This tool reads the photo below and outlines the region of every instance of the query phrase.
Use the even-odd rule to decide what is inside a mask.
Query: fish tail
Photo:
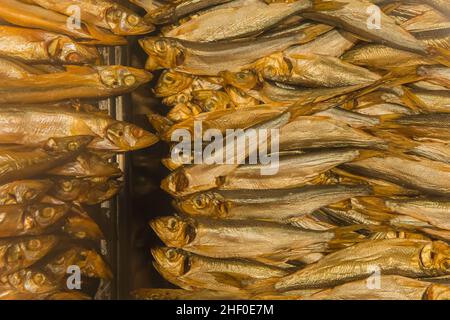
[[[373,133],[374,135],[383,139],[388,143],[387,151],[395,154],[400,153],[408,152],[417,147],[418,143],[406,137],[399,134],[396,134],[388,130],[375,130]]]
[[[275,289],[275,285],[278,281],[282,279],[281,277],[271,277],[271,278],[252,280],[250,283],[249,282],[243,290],[252,296],[266,295],[271,294],[275,295],[277,294],[277,290]]]
[[[358,225],[353,225],[341,227],[334,229],[335,237],[329,243],[329,250],[332,251],[340,250],[352,245],[365,241],[370,237],[381,232],[391,231],[391,227],[380,225],[374,225],[356,224]]]
[[[402,87],[403,93],[404,93],[401,99],[406,105],[408,107],[412,110],[417,112],[418,111],[428,110],[427,109],[427,105],[415,94],[408,88],[404,87]]]

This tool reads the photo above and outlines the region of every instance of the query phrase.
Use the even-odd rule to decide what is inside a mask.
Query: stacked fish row
[[[279,154],[279,169],[274,175],[261,175],[264,164],[188,164],[180,159],[169,157],[162,162],[173,172],[162,182],[162,188],[172,195],[177,214],[154,219],[150,224],[167,247],[153,249],[154,266],[164,278],[182,289],[140,289],[133,294],[140,299],[443,299],[450,297],[448,282],[450,271],[450,188],[449,109],[450,105],[449,2],[440,0],[412,1],[355,0],[337,1],[300,0],[287,2],[252,0],[186,1],[133,1],[148,10],[146,19],[159,27],[160,35],[139,41],[148,55],[147,70],[163,70],[153,92],[169,107],[166,115],[154,113],[148,117],[162,139],[170,143],[172,135],[179,128],[194,134],[196,121],[201,122],[203,128],[225,133],[227,129],[279,129],[279,148],[271,151]],[[250,143],[243,152],[244,158],[258,149]],[[223,155],[226,145],[216,148],[214,155]],[[185,160],[196,157],[188,154]]]
[[[144,71],[127,67],[102,65],[101,49],[93,45],[126,45],[126,35],[145,33],[153,28],[128,9],[110,0],[90,1],[30,1],[0,0],[0,7],[0,198],[0,299],[88,299],[98,286],[99,280],[108,281],[113,277],[112,272],[98,251],[105,236],[91,213],[98,210],[94,206],[112,198],[120,189],[122,172],[113,161],[115,154],[146,147],[158,141],[155,136],[134,125],[114,119],[97,106],[100,99],[124,94],[151,80],[151,75]],[[78,14],[71,18],[75,9]]]

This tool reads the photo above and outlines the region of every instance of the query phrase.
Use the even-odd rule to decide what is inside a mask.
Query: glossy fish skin
[[[447,164],[413,156],[401,157],[387,155],[385,156],[377,156],[343,165],[343,168],[351,172],[362,173],[370,177],[377,177],[404,186],[421,191],[425,193],[446,196],[450,195],[450,187],[447,182],[448,180],[446,177],[450,175],[450,166]]]
[[[340,27],[347,31],[352,32],[362,37],[367,38],[376,42],[386,43],[390,46],[422,54],[426,53],[425,47],[409,33],[395,23],[395,21],[380,10],[381,20],[381,28],[368,28],[368,23],[367,21],[370,17],[368,8],[373,5],[369,1],[363,0],[348,0],[342,8],[336,10],[312,12],[306,12],[302,15],[306,18]]]
[[[305,215],[311,213],[324,206],[354,197],[370,194],[370,189],[364,186],[327,185],[323,186],[318,185],[295,189],[279,190],[238,190],[234,191],[219,190],[211,191],[191,196],[186,199],[176,199],[176,206],[184,213],[194,216],[205,216],[213,218],[228,219],[257,219],[269,221],[287,222],[291,218]]]
[[[332,150],[330,151],[323,151],[300,154],[288,154],[279,158],[278,165],[278,170],[275,174],[269,175],[261,175],[261,170],[268,166],[260,165],[242,165],[229,174],[223,177],[218,187],[223,190],[256,189],[254,190],[269,189],[288,189],[302,186],[316,179],[320,179],[320,174],[339,165],[353,160],[358,157],[359,153],[357,150]]]
[[[215,10],[211,10],[194,18],[167,32],[164,36],[185,40],[199,42],[208,42],[247,37],[258,34],[276,25],[287,17],[312,7],[312,3],[308,0],[304,0],[291,3],[275,3],[269,4],[260,1],[256,1],[241,6],[220,8]]]
[[[304,149],[318,148],[355,147],[362,147],[383,148],[386,144],[382,139],[372,136],[361,130],[353,128],[348,125],[336,120],[321,116],[301,116],[295,118],[290,122],[281,128],[279,144],[282,151]]]
[[[28,238],[5,240],[0,240],[0,274],[2,277],[20,270],[31,266],[45,256],[55,247],[58,242],[58,237],[51,235],[47,235],[43,236],[33,237]]]
[[[81,42],[88,44],[111,45],[124,45],[128,43],[125,38],[100,29],[92,25],[82,23],[80,28],[74,28],[68,23],[67,16],[63,15],[51,10],[48,10],[38,6],[16,0],[3,0],[0,10],[0,19],[12,24],[24,27],[36,29],[41,29],[70,36],[76,39],[82,40]]]
[[[79,239],[84,240],[84,239],[98,241],[106,238],[105,237],[102,231],[96,222],[92,218],[87,215],[77,214],[73,214],[66,217],[66,221],[62,229],[68,235],[75,239]]]
[[[363,114],[356,112],[337,107],[331,108],[324,111],[318,112],[313,115],[318,116],[324,116],[335,120],[340,122],[345,123],[354,128],[368,128],[373,127],[377,125],[381,122],[378,117]]]
[[[150,21],[155,24],[163,24],[167,23],[174,22],[182,17],[209,7],[220,5],[224,3],[230,2],[231,0],[189,0],[183,1],[173,4],[171,3],[162,5],[157,7],[152,10],[145,9],[149,12],[145,17],[147,21]]]
[[[331,254],[314,264],[306,267],[276,282],[275,289],[279,291],[285,291],[294,289],[315,288],[324,288],[341,284],[345,282],[364,279],[370,276],[373,272],[372,266],[377,265],[383,275],[395,275],[411,277],[432,277],[446,275],[450,273],[448,262],[450,258],[450,249],[448,245],[439,241],[428,241],[396,239],[390,240],[377,240],[360,243]]]
[[[17,205],[1,206],[0,209],[0,238],[30,235],[39,235],[46,231],[51,226],[56,224],[60,220],[68,213],[69,207],[66,205],[37,204],[29,206]]]
[[[30,29],[8,26],[0,26],[0,55],[13,58],[28,63],[46,63],[69,64],[75,64],[96,63],[101,59],[98,51],[95,47],[90,47],[80,44],[66,36],[40,30],[36,29]]]
[[[150,81],[152,78],[151,74],[143,70],[121,66],[106,66],[90,67],[68,66],[66,72],[34,75],[23,79],[0,79],[0,104],[24,104],[56,102],[68,99],[79,98],[104,98],[124,94],[132,91],[141,85]]]
[[[246,286],[246,282],[261,280],[273,276],[281,276],[288,273],[283,269],[254,262],[234,259],[218,259],[200,256],[186,252],[182,250],[171,248],[156,248],[152,250],[152,254],[155,260],[154,265],[160,274],[170,282],[186,290],[207,289],[228,292],[242,292],[242,288]]]
[[[345,52],[354,46],[358,40],[358,39],[352,36],[351,33],[341,30],[334,29],[319,36],[315,39],[311,41],[301,45],[293,46],[285,50],[283,53],[288,56],[302,54],[311,54],[329,56],[334,57],[338,57],[342,56]]]
[[[158,138],[154,135],[130,123],[122,122],[116,120],[105,114],[93,113],[78,111],[73,106],[41,105],[29,105],[31,106],[4,107],[0,108],[0,143],[5,144],[12,143],[26,145],[35,145],[53,137],[62,137],[78,135],[88,135],[96,138],[89,144],[89,148],[93,149],[117,151],[129,151],[147,147],[157,142]]]
[[[24,147],[20,146],[8,147],[3,147],[0,151],[0,164],[1,168],[0,177],[0,183],[5,183],[20,179],[25,179],[37,175],[74,158],[91,142],[92,138],[87,136],[74,136],[76,137],[56,138],[49,139],[46,143],[43,148]]]
[[[110,280],[113,276],[109,267],[98,253],[93,250],[83,248],[83,247],[74,246],[57,255],[42,268],[44,272],[57,281],[61,281],[67,274],[68,267],[72,265],[77,265],[84,276],[91,278],[97,278]]]
[[[190,291],[179,289],[164,289],[143,288],[133,291],[132,294],[133,298],[140,300],[235,300],[250,299],[249,295],[242,292],[242,294],[224,292],[220,291],[204,290],[200,290]]]
[[[265,79],[276,82],[307,87],[326,87],[330,88],[350,86],[362,84],[372,83],[381,78],[380,76],[366,69],[344,62],[337,58],[326,56],[306,54],[295,55],[280,57],[272,57],[280,62],[276,63],[270,62],[270,57],[265,59],[261,66],[257,67]]]
[[[364,46],[356,48],[346,52],[342,57],[343,60],[349,63],[362,66],[380,69],[387,69],[391,68],[404,67],[427,64],[433,64],[433,61],[414,53],[393,48],[378,44],[369,44]]]
[[[308,297],[309,300],[435,300],[448,299],[450,288],[446,286],[399,276],[391,275],[387,275],[380,278],[380,288],[368,288],[367,280],[360,280],[351,282],[321,291]]]
[[[8,58],[0,58],[0,75],[2,78],[13,79],[22,79],[38,74],[42,74],[42,72],[33,66],[29,66],[25,64],[15,60]]]
[[[233,161],[233,164],[211,164],[203,163],[181,168],[173,172],[161,182],[161,188],[167,192],[177,197],[211,189],[219,186],[221,183],[219,178],[227,175],[234,171],[239,165],[238,161]],[[274,129],[280,128],[288,122],[291,116],[289,112],[281,111],[278,115],[274,116],[270,119],[256,124],[249,129],[263,130]],[[241,156],[245,159],[257,150],[259,145],[267,142],[271,135],[267,134],[266,137],[259,137],[257,142],[252,140],[245,147],[244,154],[234,155],[236,160]],[[215,151],[221,153],[227,149],[227,144],[225,143],[222,149]],[[234,144],[233,138],[231,143]],[[231,126],[228,123],[228,128]]]
[[[61,288],[61,284],[57,281],[52,280],[48,275],[38,270],[31,268],[23,269],[0,279],[0,299],[5,300],[26,300],[35,298],[37,295],[48,294],[58,290]]]
[[[214,43],[198,43],[170,38],[152,37],[140,40],[141,45],[150,57],[146,66],[146,70],[153,70],[161,68],[172,68],[179,71],[197,75],[206,75],[217,76],[219,72],[227,70],[233,72],[238,72],[245,68],[260,58],[285,49],[292,45],[307,42],[316,36],[323,28],[323,26],[315,26],[307,30],[303,30],[293,34],[289,34],[276,38],[266,38],[235,41],[226,41]]]
[[[410,216],[417,219],[425,221],[439,228],[443,229],[450,230],[449,216],[450,214],[450,203],[444,199],[422,199],[405,199],[404,200],[388,199],[385,202],[386,206],[391,210],[396,213]]]
[[[332,250],[332,243],[339,233],[339,229],[333,230],[320,231],[303,229],[288,225],[264,221],[242,220],[219,220],[202,217],[184,218],[171,216],[154,219],[150,224],[153,229],[167,246],[175,247],[204,256],[216,258],[239,258],[250,259],[267,264],[286,268],[293,267],[287,262],[292,261],[303,263],[312,263],[317,261],[326,253]],[[359,239],[359,234],[353,234],[349,239]]]
[[[77,178],[94,177],[110,177],[121,176],[122,174],[121,170],[118,168],[117,164],[109,162],[92,153],[83,153],[77,157],[74,162],[67,163],[60,167],[55,168],[47,172],[47,174],[59,176],[73,177]]]
[[[121,181],[114,179],[110,179],[107,177],[93,177],[95,178],[75,179],[67,179],[63,178],[53,179],[55,185],[50,192],[50,194],[61,201],[70,202],[77,202],[82,204],[93,205],[99,204],[112,198],[120,191],[123,185]]]
[[[29,204],[38,200],[47,193],[53,184],[50,180],[20,180],[5,184],[0,186],[0,206],[6,205],[23,204]]]
[[[425,77],[428,81],[434,84],[438,85],[443,86],[448,89],[450,89],[450,69],[449,67],[441,66],[420,66],[417,71],[418,74]]]
[[[51,0],[27,0],[50,10],[58,12],[68,16],[72,16],[71,6],[75,5],[80,8],[80,15],[82,20],[95,25],[112,31],[114,34],[123,36],[145,34],[153,31],[155,27],[150,24],[148,24],[139,16],[131,10],[124,6],[114,1],[106,0]]]

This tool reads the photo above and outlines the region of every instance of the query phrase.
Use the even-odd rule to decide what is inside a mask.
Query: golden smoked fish
[[[53,184],[50,180],[18,180],[0,186],[0,206],[4,205],[23,204],[29,204],[34,202],[38,200],[44,196],[49,190]]]
[[[20,179],[24,179],[35,176],[73,159],[90,143],[93,137],[83,136],[76,136],[64,138],[52,138],[48,140],[42,148],[17,146],[7,146],[0,148],[0,183],[5,183]]]
[[[204,257],[186,252],[180,249],[168,248],[156,248],[152,250],[152,254],[155,260],[154,266],[163,277],[170,282],[186,290],[192,291],[198,289],[220,290],[226,292],[241,292],[246,282],[264,279],[275,276],[287,275],[287,271],[278,267],[265,265],[260,263],[243,260],[233,259],[219,259]]]
[[[141,17],[131,10],[115,1],[107,0],[25,0],[29,3],[33,3],[49,10],[55,11],[68,16],[73,15],[73,6],[77,6],[80,10],[80,14],[81,20],[99,27],[107,29],[119,36],[145,34],[153,31],[155,27],[145,22]]]
[[[152,79],[152,75],[143,70],[121,66],[102,66],[94,67],[66,66],[67,70],[63,72],[33,75],[23,79],[0,79],[0,104],[23,104],[55,102],[75,98],[104,98],[119,95],[130,92]]]
[[[291,218],[305,215],[313,212],[322,207],[348,199],[353,197],[366,195],[370,195],[370,188],[363,185],[315,185],[296,189],[274,190],[215,190],[190,196],[184,199],[175,199],[176,206],[182,212],[194,216],[205,216],[213,218],[228,219],[256,219],[283,222],[289,222]]]
[[[289,3],[272,3],[268,4],[262,1],[249,1],[240,6],[234,7],[225,7],[210,11],[195,17],[166,33],[164,36],[179,39],[200,42],[206,42],[237,38],[248,37],[262,32],[276,25],[281,21],[288,17],[307,9],[311,9],[313,5],[312,1],[306,0],[302,0]]]
[[[163,68],[172,68],[178,71],[199,75],[206,75],[215,76],[222,71],[228,71],[237,72],[245,69],[258,59],[287,48],[291,45],[305,43],[311,40],[321,33],[324,28],[323,26],[314,26],[295,33],[284,35],[279,37],[271,38],[246,39],[234,41],[223,41],[211,43],[199,43],[195,42],[162,37],[151,37],[139,40],[141,45],[149,56],[146,67],[150,71]]]
[[[52,10],[45,9],[39,6],[33,5],[16,0],[2,0],[2,5],[0,8],[0,19],[12,24],[24,27],[36,29],[41,29],[53,32],[67,35],[80,40],[85,43],[107,45],[123,45],[127,44],[126,38],[115,35],[105,30],[102,30],[93,25],[82,23],[78,25],[75,23],[70,24],[68,17]]]
[[[83,153],[76,158],[75,161],[67,163],[60,167],[54,168],[47,172],[47,174],[52,175],[61,176],[82,178],[87,177],[102,177],[104,176],[111,177],[123,175],[121,171],[118,167],[116,163],[111,163],[92,153]]]
[[[78,43],[67,36],[36,29],[31,29],[9,26],[0,26],[0,56],[8,57],[20,60],[27,63],[85,64],[88,63],[99,63],[100,57],[98,50],[94,47],[85,46]]]
[[[106,114],[100,113],[85,112],[77,109],[75,105],[26,105],[20,106],[0,107],[0,143],[5,144],[19,144],[29,146],[39,144],[53,137],[60,138],[71,136],[84,135],[92,137],[93,141],[89,144],[89,148],[94,149],[116,151],[120,152],[134,150],[147,147],[157,142],[158,138],[154,135],[130,123],[118,121]]]
[[[217,258],[242,258],[255,260],[267,264],[288,268],[293,266],[288,262],[299,263],[312,263],[321,259],[323,255],[334,249],[339,248],[340,244],[334,245],[334,240],[339,241],[340,236],[347,237],[347,243],[352,244],[356,241],[364,239],[360,235],[349,230],[339,230],[338,228],[324,231],[308,230],[272,222],[245,220],[220,220],[201,217],[191,218],[182,218],[174,216],[154,219],[150,224],[153,229],[167,246],[179,248],[199,255]]]
[[[275,189],[285,189],[303,186],[309,182],[314,183],[315,179],[320,181],[320,174],[339,165],[353,160],[357,158],[360,153],[356,150],[334,150],[328,151],[327,150],[315,152],[299,154],[295,152],[280,156],[276,164],[266,165],[259,164],[253,165],[249,164],[240,166],[235,170],[227,175],[223,176],[217,183],[219,188],[223,190],[256,189],[254,190]],[[260,175],[265,169],[269,170],[274,165],[276,165],[276,169],[272,174]]]
[[[306,18],[340,27],[359,36],[376,42],[383,43],[396,48],[424,54],[426,53],[425,46],[416,39],[411,34],[401,27],[396,24],[394,19],[383,13],[381,9],[377,12],[380,16],[380,29],[375,26],[367,27],[370,20],[370,7],[377,6],[365,0],[346,0],[341,7],[335,10],[310,12],[306,12],[301,15]]]
[[[7,240],[0,240],[0,276],[4,276],[8,274],[13,273],[21,269],[29,267],[47,255],[58,243],[58,237],[51,235],[46,235],[40,236]]]
[[[384,275],[396,275],[410,277],[419,277],[424,278],[448,275],[450,271],[449,265],[450,253],[450,247],[443,242],[435,241],[393,239],[391,240],[377,240],[360,243],[345,249],[332,253],[321,260],[279,280],[275,284],[275,290],[282,291],[310,288],[325,288],[335,286],[350,281],[368,278],[374,271],[376,267]]]
[[[37,204],[33,205],[16,205],[0,206],[0,213],[1,220],[0,227],[0,238],[4,238],[31,235],[38,235],[42,234],[50,227],[54,225],[64,217],[68,212],[69,206],[64,204],[62,205]]]
[[[374,281],[362,280],[354,281],[321,291],[305,298],[308,300],[448,300],[450,296],[450,287],[438,284],[433,284],[429,282],[417,280],[405,277],[393,275],[382,276],[379,279],[379,286],[376,285]]]
[[[403,186],[421,191],[425,193],[446,196],[450,195],[450,187],[448,177],[450,177],[450,166],[447,164],[413,156],[403,157],[392,155],[378,155],[366,159],[357,161],[343,165],[343,168],[351,172],[360,173],[367,176],[383,179]]]

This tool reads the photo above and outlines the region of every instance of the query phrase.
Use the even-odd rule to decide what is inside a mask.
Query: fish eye
[[[55,214],[55,209],[50,207],[45,207],[47,208],[44,208],[41,212],[40,216],[44,218],[52,218]]]
[[[130,86],[134,85],[136,82],[136,78],[132,75],[127,75],[126,77],[125,75],[124,81],[125,85]]]
[[[28,249],[32,250],[36,250],[40,248],[41,246],[41,241],[40,241],[36,239],[31,239],[33,240],[28,241],[27,246]]]
[[[44,283],[46,279],[45,275],[41,273],[35,273],[37,274],[33,275],[32,279],[35,284],[40,285],[44,284]]]
[[[162,53],[167,51],[167,45],[166,41],[162,40],[157,40],[155,43],[155,49],[160,52]]]
[[[175,79],[172,75],[166,74],[165,76],[164,74],[163,81],[164,82],[170,84],[171,84],[175,83]]]
[[[170,218],[168,221],[167,225],[170,230],[174,230],[177,226],[178,225],[178,221],[174,218]]]
[[[176,253],[175,249],[170,249],[166,251],[166,256],[169,260],[173,260],[177,255],[177,251]]]
[[[10,281],[14,286],[18,286],[22,284],[23,282],[21,277],[21,273],[16,273],[11,276],[13,277],[10,277]]]
[[[79,144],[76,142],[70,142],[67,147],[68,147],[69,152],[70,151],[74,151],[78,149],[79,148]]]
[[[201,194],[194,199],[194,204],[198,209],[202,209],[206,207],[208,202],[208,201],[207,197],[203,194]]]
[[[34,190],[30,190],[26,192],[25,191],[24,198],[27,200],[33,199],[35,197],[36,193]]]
[[[135,26],[140,23],[140,18],[138,16],[134,15],[130,15],[127,17],[127,21],[130,25]]]
[[[73,190],[73,185],[71,181],[64,181],[62,184],[62,188],[65,192],[69,192]]]

